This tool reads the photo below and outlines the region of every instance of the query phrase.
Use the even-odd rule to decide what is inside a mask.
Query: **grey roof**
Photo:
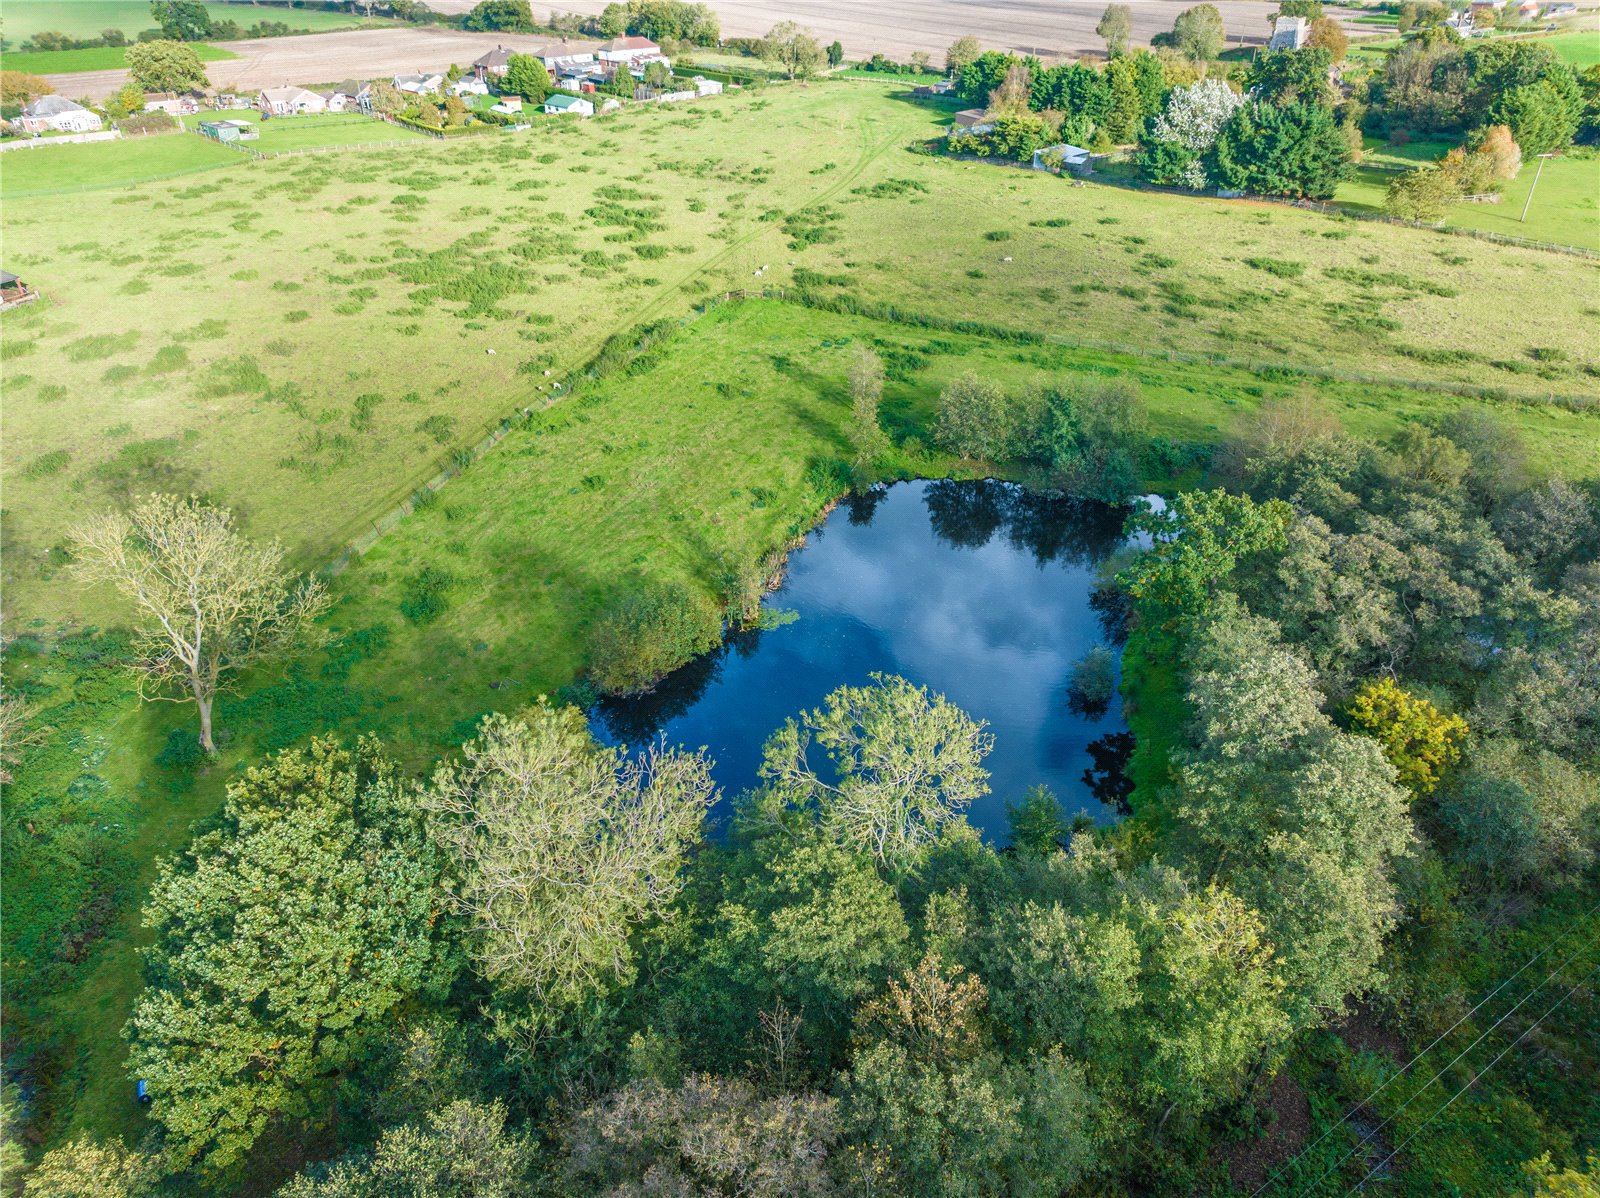
[[[25,108],[23,115],[40,117],[87,111],[84,107],[62,96],[56,95],[47,95],[38,98]]]
[[[0,270],[0,285],[9,285],[20,281],[19,276],[8,271]]]
[[[502,46],[497,46],[494,50],[487,52],[474,62],[474,66],[487,68],[506,67],[513,52]]]

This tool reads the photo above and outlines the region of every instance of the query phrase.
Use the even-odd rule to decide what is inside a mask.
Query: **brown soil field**
[[[796,20],[825,42],[838,38],[852,59],[880,52],[902,61],[921,49],[941,61],[945,49],[963,34],[975,34],[986,47],[1035,54],[1045,59],[1068,59],[1104,51],[1095,30],[1106,0],[993,0],[979,5],[966,0],[801,0],[722,0],[714,5],[726,37],[760,36],[781,20]],[[249,89],[290,84],[308,85],[465,65],[498,44],[524,49],[549,42],[548,36],[464,33],[425,28],[360,31],[219,43],[241,57],[207,65],[214,86]],[[1264,43],[1276,4],[1267,0],[1216,0],[1233,44]],[[1182,0],[1128,0],[1133,11],[1134,42],[1141,44],[1169,28],[1186,5]],[[105,99],[127,82],[126,71],[96,71],[46,77],[63,94]],[[560,8],[588,15],[600,13],[608,0],[567,0]],[[434,9],[447,13],[470,10],[474,0],[435,0]],[[1353,15],[1330,8],[1330,15]]]

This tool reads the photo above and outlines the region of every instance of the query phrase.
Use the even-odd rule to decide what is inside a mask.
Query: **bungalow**
[[[1089,173],[1090,169],[1091,155],[1089,150],[1063,143],[1038,150],[1033,153],[1032,166],[1034,170],[1061,171],[1076,175]]]
[[[954,115],[949,137],[952,142],[966,136],[991,132],[995,125],[989,120],[986,109],[970,109],[958,112]]]
[[[180,94],[169,92],[144,93],[144,112],[162,111],[175,115],[193,115],[199,111],[199,104],[194,94]]]
[[[1268,50],[1297,50],[1305,47],[1310,35],[1310,22],[1303,16],[1277,17],[1274,22],[1273,31],[1267,46]]]
[[[554,43],[530,50],[528,53],[538,58],[553,75],[564,69],[571,70],[585,69],[595,64],[596,58],[594,52],[577,50],[564,43]]]
[[[267,116],[283,116],[310,113],[321,113],[327,111],[327,101],[322,95],[300,87],[285,86],[285,87],[263,89],[258,96],[257,108]]]
[[[51,131],[75,133],[96,131],[102,128],[103,122],[100,116],[80,105],[59,95],[47,95],[38,98],[24,108],[16,122],[26,132],[36,135]]]
[[[712,95],[721,94],[724,90],[724,86],[721,82],[707,79],[702,76],[695,76],[693,80],[697,95],[702,97]]]
[[[637,58],[661,57],[660,46],[645,37],[624,37],[611,40],[601,45],[596,52],[601,62],[631,62]]]
[[[566,115],[573,114],[585,117],[592,116],[595,111],[594,103],[581,97],[563,93],[551,95],[544,103],[543,110],[546,115]]]
[[[394,76],[392,82],[394,87],[402,92],[418,95],[436,93],[444,86],[444,76],[437,73],[426,73],[424,74],[406,74]]]

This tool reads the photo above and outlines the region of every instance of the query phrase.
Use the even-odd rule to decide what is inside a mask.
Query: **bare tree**
[[[91,581],[111,583],[136,606],[141,698],[196,703],[200,718],[199,743],[206,753],[214,755],[213,714],[215,698],[244,667],[306,641],[315,617],[325,610],[329,599],[320,581],[295,576],[283,567],[284,550],[277,541],[258,545],[238,533],[229,509],[210,506],[195,498],[152,494],[128,513],[105,513],[76,528],[72,536],[80,574]]]
[[[0,782],[9,783],[13,780],[10,768],[18,763],[25,748],[44,743],[48,738],[51,728],[38,723],[36,709],[21,696],[10,692],[0,692]]]
[[[424,802],[440,815],[438,837],[456,853],[465,874],[456,901],[476,925],[475,957],[485,978],[532,994],[542,1007],[579,1000],[629,968],[629,934],[640,921],[665,909],[681,885],[680,868],[716,795],[705,757],[653,747],[638,759],[595,745],[577,708],[552,708],[542,702],[516,720],[495,714],[485,718],[477,738],[465,746],[463,763],[442,765]]]

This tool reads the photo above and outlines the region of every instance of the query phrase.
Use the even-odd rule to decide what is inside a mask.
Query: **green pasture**
[[[1592,395],[1596,317],[1547,304],[1548,295],[1592,293],[1600,264],[1259,204],[1150,194],[914,154],[907,148],[933,128],[938,112],[863,83],[740,93],[674,111],[651,107],[515,135],[259,162],[191,135],[15,152],[4,173],[8,267],[34,279],[52,301],[8,316],[2,362],[12,423],[2,454],[8,504],[4,568],[13,613],[101,616],[78,592],[53,584],[48,560],[74,518],[154,484],[200,490],[239,505],[256,534],[282,536],[308,566],[327,560],[450,458],[583,362],[613,333],[648,319],[680,316],[707,293],[808,281],[826,294],[951,320],[978,318],[1094,350],[1308,367],[1337,375],[1496,389],[1526,399]],[[324,118],[282,118],[268,136],[367,135],[367,123],[323,127]],[[1531,346],[1558,350],[1534,375],[1487,362],[1523,363]],[[106,186],[208,165],[237,168],[122,188]],[[27,198],[27,192],[77,185],[100,190]]]
[[[1526,162],[1518,176],[1505,186],[1498,203],[1471,202],[1452,205],[1444,224],[1600,251],[1600,155],[1592,149],[1578,148],[1546,161],[1536,189],[1532,187],[1538,168],[1538,161]],[[1395,173],[1364,165],[1357,168],[1353,179],[1340,186],[1334,201],[1355,211],[1382,213],[1388,184],[1396,177]],[[1525,221],[1520,218],[1531,188],[1535,194]],[[1395,157],[1414,148],[1415,143],[1395,151]],[[1439,154],[1428,153],[1421,161],[1436,161]]]
[[[397,142],[421,143],[431,140],[416,130],[382,121],[357,113],[334,113],[279,117],[261,121],[259,111],[248,109],[184,118],[192,128],[204,116],[241,120],[255,124],[259,134],[258,140],[242,143],[263,153],[282,151]]]
[[[126,47],[104,47],[92,49],[34,52],[9,51],[0,56],[0,62],[6,70],[15,70],[37,75],[64,74],[78,72],[125,69],[126,65]],[[235,53],[209,44],[195,43],[191,45],[202,62],[214,62],[238,58]]]
[[[87,190],[113,191],[144,181],[166,179],[212,168],[243,165],[244,155],[192,134],[176,133],[85,144],[71,144],[7,152],[0,162],[0,199],[12,202],[28,196]],[[45,202],[62,203],[59,198]]]
[[[15,46],[41,32],[59,32],[78,39],[98,38],[106,29],[119,29],[131,40],[140,32],[158,27],[145,0],[7,0],[0,16],[0,29],[8,42]],[[295,30],[318,32],[359,27],[365,20],[346,13],[283,6],[210,2],[205,6],[213,20],[233,20],[243,28],[262,21],[282,22]],[[7,63],[7,69],[24,69]]]

